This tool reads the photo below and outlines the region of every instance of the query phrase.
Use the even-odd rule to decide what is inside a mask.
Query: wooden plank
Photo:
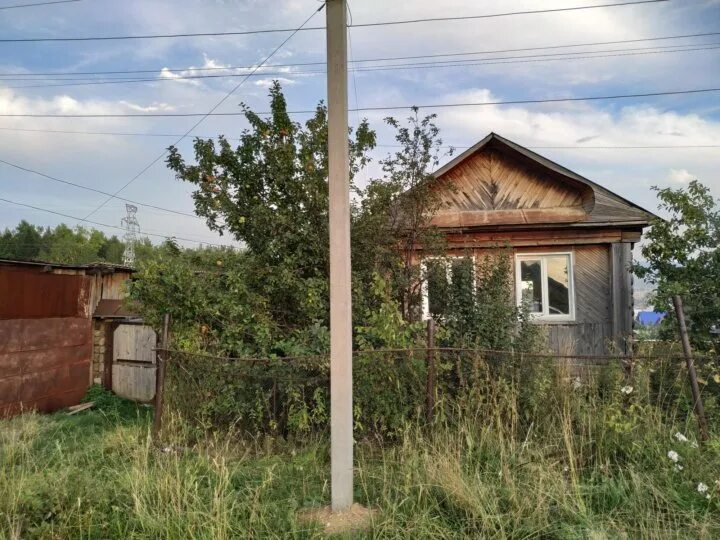
[[[485,210],[502,210],[524,208],[582,207],[587,194],[574,182],[560,180],[556,174],[511,157],[496,150],[487,148],[475,154],[445,174],[441,179],[443,206],[442,212]]]
[[[431,220],[432,225],[443,228],[465,227],[489,225],[501,225],[535,223],[566,223],[584,220],[586,216],[584,209],[579,207],[572,207],[517,209],[491,210],[444,211],[436,214]]]
[[[575,254],[574,260],[575,264],[574,271],[576,310],[576,322],[609,324],[611,319],[611,299],[610,282],[611,276],[608,256],[609,246],[604,244],[599,246],[576,246],[573,250]]]
[[[613,243],[609,253],[611,269],[612,336],[616,346],[621,353],[626,354],[631,352],[630,344],[632,339],[633,323],[633,296],[632,275],[630,268],[632,261],[631,243]]]
[[[121,362],[114,362],[112,368],[112,391],[119,396],[135,401],[144,402],[148,402],[152,401],[155,395],[156,367],[151,364],[141,364]]]
[[[115,330],[113,337],[113,361],[124,360],[129,360],[141,362],[156,363],[156,354],[154,350],[156,346],[157,340],[156,334],[152,327],[145,325],[120,324]]]
[[[73,415],[84,410],[91,408],[95,405],[95,403],[91,401],[91,402],[82,403],[77,405],[75,405],[68,407],[68,415]]]

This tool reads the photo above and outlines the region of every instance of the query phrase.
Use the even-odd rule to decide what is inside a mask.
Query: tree
[[[25,260],[38,258],[38,257],[44,246],[43,235],[44,231],[43,228],[32,225],[23,219],[14,230],[6,229],[0,239],[0,256],[9,258]]]
[[[421,287],[425,276],[421,275],[417,258],[418,248],[422,248],[425,253],[443,253],[444,239],[437,229],[431,225],[431,220],[441,203],[432,171],[440,164],[442,143],[434,115],[419,118],[418,108],[412,108],[413,114],[407,120],[407,127],[391,116],[385,119],[386,123],[396,130],[396,140],[401,148],[381,162],[384,178],[372,180],[366,188],[358,193],[362,199],[357,212],[353,241],[356,248],[363,253],[359,263],[376,268],[391,281],[405,320],[417,319]]]
[[[269,91],[271,115],[264,119],[244,105],[244,113],[251,127],[242,133],[239,145],[234,149],[224,136],[219,141],[196,139],[194,146],[196,164],[188,166],[176,148],[170,147],[167,163],[179,179],[195,185],[194,197],[196,213],[206,219],[208,227],[222,234],[230,234],[246,246],[250,257],[247,277],[266,298],[275,318],[282,327],[295,328],[317,321],[327,325],[328,286],[327,279],[329,273],[327,109],[321,102],[305,125],[290,120],[280,85],[276,81]],[[367,162],[366,152],[375,145],[375,135],[363,121],[350,141],[351,179]]]
[[[641,252],[645,262],[636,264],[634,270],[637,275],[656,286],[655,299],[655,311],[668,311],[672,315],[663,321],[664,333],[673,332],[676,328],[672,303],[672,295],[682,294],[691,338],[695,345],[704,348],[708,346],[710,325],[720,323],[720,208],[707,187],[693,179],[685,189],[653,188],[658,192],[659,208],[669,213],[668,219],[654,219]]]
[[[80,264],[103,261],[118,264],[122,262],[123,243],[114,236],[107,238],[103,232],[78,226],[73,229],[63,223],[54,228],[50,227],[45,228],[33,225],[23,220],[18,225],[14,230],[6,229],[0,237],[0,257],[4,257],[22,260],[39,260],[59,263]]]

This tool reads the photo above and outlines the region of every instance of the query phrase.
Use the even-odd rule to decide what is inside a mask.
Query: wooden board
[[[609,258],[611,267],[612,279],[612,293],[611,297],[612,315],[612,333],[618,350],[623,353],[631,352],[630,342],[632,338],[633,326],[633,289],[632,274],[629,269],[632,262],[632,246],[628,243],[612,243]]]
[[[150,364],[143,364],[123,362],[114,362],[112,368],[112,389],[114,393],[121,397],[135,401],[144,402],[149,402],[154,399],[155,393],[156,366]]]
[[[580,189],[561,182],[549,174],[542,174],[536,169],[502,154],[496,150],[488,149],[480,152],[469,158],[442,177],[442,183],[448,186],[442,196],[448,208],[463,210],[490,210],[571,207],[581,207],[583,203],[583,194]]]
[[[145,325],[121,324],[114,330],[113,341],[113,361],[126,360],[141,362],[156,363],[156,353],[153,349],[156,347],[157,339],[155,331],[149,326]]]

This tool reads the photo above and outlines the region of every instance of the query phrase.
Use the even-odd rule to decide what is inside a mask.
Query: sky
[[[565,98],[720,88],[720,0],[671,0],[666,2],[489,18],[350,28],[350,60],[483,52],[466,56],[354,63],[363,67],[399,64],[406,66],[350,73],[350,108]],[[475,143],[492,131],[530,148],[652,211],[658,207],[651,186],[680,188],[696,177],[720,197],[720,92],[621,99],[429,109],[420,112],[435,113],[444,143],[460,150]],[[191,69],[257,65],[288,37],[286,32],[253,35],[110,41],[0,43],[0,114],[206,113],[241,81],[237,78],[177,79],[181,76],[224,72]],[[193,118],[41,118],[0,116],[0,160],[103,191],[115,192],[155,160],[199,119]],[[320,6],[318,0],[83,0],[76,2],[0,11],[0,38],[68,37],[239,31],[270,28],[296,28]],[[620,0],[464,0],[393,2],[374,0],[350,0],[352,24],[439,17],[455,17],[612,3]],[[311,109],[327,95],[323,65],[267,68],[245,82],[216,111],[239,112],[241,101],[258,111],[267,110],[267,88],[273,78],[280,78],[291,110]],[[0,197],[77,217],[85,217],[108,197],[69,186],[0,163]],[[119,194],[128,199],[192,214],[192,185],[180,182],[160,159]],[[201,219],[141,206],[136,213],[142,232],[186,238],[181,244],[236,243],[209,230]],[[268,64],[322,62],[326,56],[323,30],[297,32],[271,59]],[[351,125],[366,117],[378,134],[378,147],[362,179],[380,175],[378,161],[394,149],[393,132],[382,122],[387,115],[408,116],[408,110],[350,113]],[[141,83],[77,85],[90,79],[61,83],[31,73],[148,70],[141,75],[105,75],[164,79]],[[0,201],[0,230],[26,220],[39,225],[79,224],[74,220]],[[191,134],[237,138],[247,124],[241,116],[207,118]],[[113,199],[91,216],[91,220],[120,227],[126,202]],[[710,33],[718,35],[589,46],[585,44]],[[184,155],[192,159],[192,135],[177,144]],[[437,67],[426,62],[451,59],[460,65]],[[307,26],[324,26],[323,11],[311,19]],[[486,53],[581,44],[585,46],[537,50]],[[29,2],[1,0],[0,7]],[[121,235],[123,231],[97,226],[108,233]],[[666,148],[627,148],[658,145]],[[425,67],[406,65],[425,61]]]

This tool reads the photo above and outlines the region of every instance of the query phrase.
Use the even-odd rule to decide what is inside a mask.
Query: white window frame
[[[544,322],[571,322],[575,321],[576,315],[574,280],[574,254],[571,250],[563,252],[524,252],[515,254],[515,278],[516,302],[519,307],[522,307],[522,295],[521,262],[528,260],[540,260],[541,264],[541,294],[543,309],[543,313],[530,313],[533,320]],[[568,257],[568,274],[569,314],[549,314],[549,298],[547,274],[547,258],[553,256],[564,256]]]
[[[475,255],[448,255],[446,256],[436,256],[426,257],[421,260],[421,269],[422,287],[421,291],[422,297],[422,320],[427,320],[431,318],[429,310],[428,282],[427,277],[427,262],[435,260],[443,260],[449,263],[450,259],[472,259],[473,286],[476,286],[476,259]],[[452,280],[452,264],[446,264],[446,270],[448,285]]]

